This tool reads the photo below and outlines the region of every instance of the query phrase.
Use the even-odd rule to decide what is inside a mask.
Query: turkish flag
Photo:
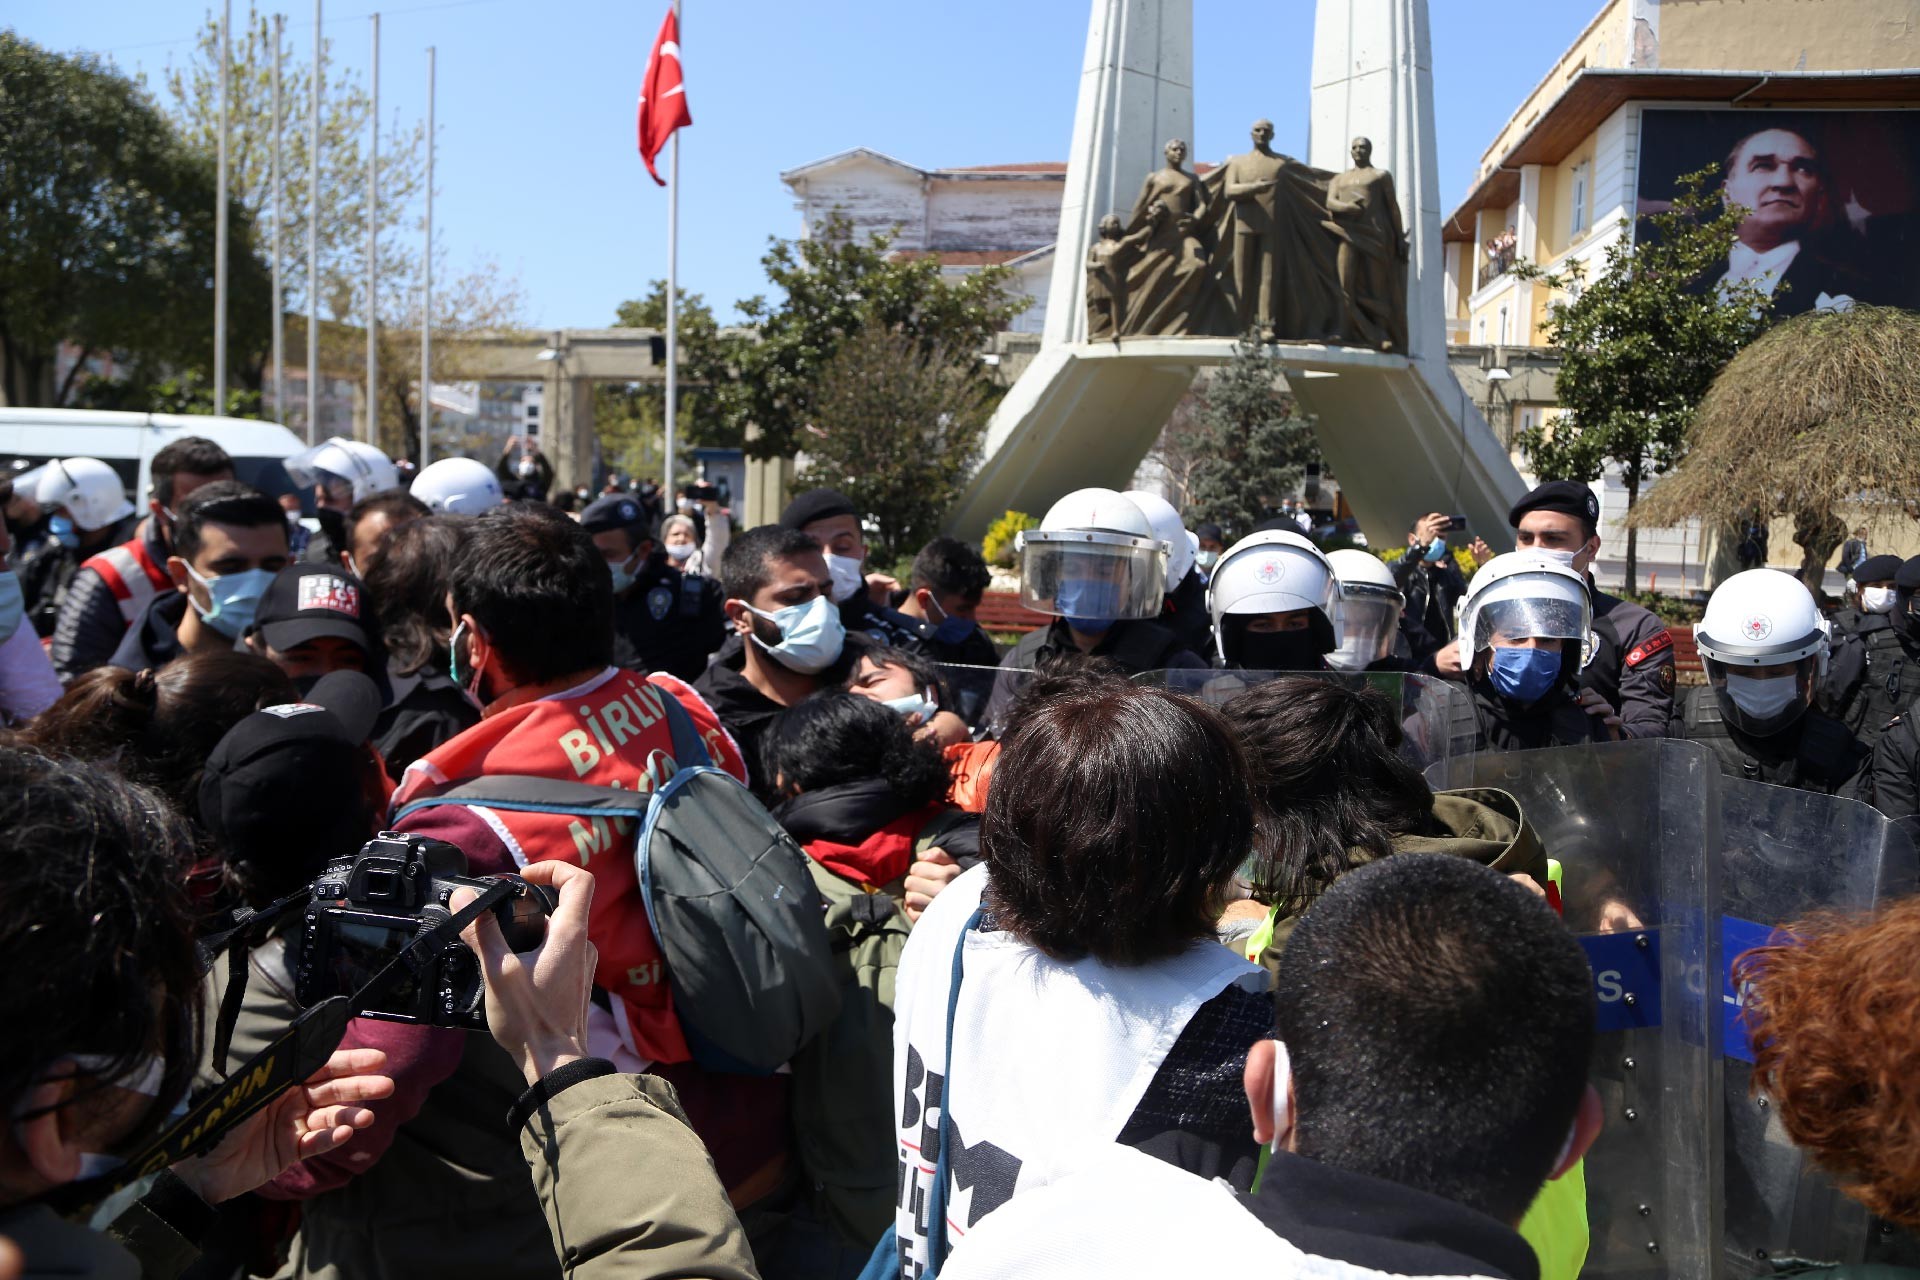
[[[670,8],[661,28],[647,66],[638,107],[637,129],[639,150],[649,173],[659,185],[667,185],[655,169],[655,159],[675,130],[692,123],[683,84],[676,12]]]

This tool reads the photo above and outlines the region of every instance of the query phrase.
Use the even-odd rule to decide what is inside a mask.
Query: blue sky
[[[682,145],[681,286],[704,295],[724,317],[736,301],[765,288],[759,261],[769,235],[794,236],[800,226],[780,171],[861,144],[925,167],[1066,159],[1088,8],[1084,0],[683,0],[683,45],[693,124]],[[648,179],[633,146],[635,93],[667,0],[326,0],[326,27],[335,58],[364,69],[368,60],[367,13],[382,9],[382,111],[425,116],[425,47],[438,46],[439,195],[434,214],[455,267],[486,253],[520,276],[535,325],[588,327],[611,324],[616,305],[665,273],[666,194]],[[1451,209],[1490,138],[1597,11],[1603,0],[1534,0],[1521,9],[1470,0],[1431,0],[1442,202]],[[1313,0],[1195,0],[1196,157],[1212,160],[1244,146],[1246,124],[1263,114],[1275,120],[1281,150],[1304,154]],[[0,21],[47,47],[99,52],[155,83],[169,59],[184,59],[207,5],[184,0],[10,0]],[[287,0],[290,58],[310,57],[311,0]]]

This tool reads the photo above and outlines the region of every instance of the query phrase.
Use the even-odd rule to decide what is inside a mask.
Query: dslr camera
[[[295,970],[296,997],[305,1008],[337,995],[353,996],[424,932],[451,917],[449,901],[456,888],[465,887],[479,893],[504,880],[513,892],[491,908],[507,945],[516,952],[530,951],[543,943],[557,898],[549,888],[527,884],[517,876],[469,877],[464,852],[446,841],[388,831],[367,842],[356,854],[332,860],[313,884],[305,911]],[[485,1030],[484,983],[478,958],[457,934],[422,954],[357,1016],[410,1024]]]

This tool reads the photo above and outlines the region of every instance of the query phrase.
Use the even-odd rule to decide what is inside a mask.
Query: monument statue
[[[1112,213],[1103,218],[1087,264],[1088,337],[1099,340],[1139,336],[1242,336],[1252,331],[1266,341],[1345,342],[1404,352],[1407,344],[1404,292],[1406,244],[1389,174],[1368,166],[1372,149],[1355,146],[1356,169],[1335,176],[1272,150],[1273,124],[1263,118],[1251,127],[1252,151],[1230,158],[1203,179],[1186,170],[1187,143],[1175,138],[1163,148],[1167,164],[1147,177],[1126,223]]]
[[[1145,246],[1156,230],[1150,225],[1129,235],[1117,214],[1108,213],[1099,222],[1097,239],[1089,250],[1086,275],[1086,298],[1088,310],[1088,338],[1095,340],[1115,339],[1127,330],[1129,294],[1128,278],[1131,268],[1138,263]]]
[[[1391,173],[1371,166],[1372,144],[1366,137],[1355,137],[1350,148],[1354,167],[1333,177],[1327,189],[1325,226],[1337,243],[1337,272],[1345,304],[1344,340],[1404,354],[1408,347],[1406,271],[1409,250]]]
[[[1146,178],[1127,225],[1128,234],[1151,231],[1142,256],[1128,283],[1129,309],[1120,332],[1127,334],[1179,335],[1193,332],[1192,307],[1205,283],[1211,237],[1204,223],[1209,196],[1198,178],[1183,167],[1189,150],[1186,141],[1173,138],[1162,149],[1167,164]]]

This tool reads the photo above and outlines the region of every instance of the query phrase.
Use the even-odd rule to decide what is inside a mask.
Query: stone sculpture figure
[[[1183,167],[1189,151],[1184,139],[1168,140],[1163,151],[1167,163],[1144,181],[1126,228],[1130,236],[1144,230],[1151,231],[1139,263],[1130,273],[1128,314],[1122,332],[1129,334],[1177,335],[1192,332],[1193,305],[1205,280],[1211,237],[1204,221],[1209,196],[1198,178]]]
[[[1125,331],[1129,309],[1129,275],[1155,229],[1150,225],[1128,235],[1118,215],[1109,213],[1102,218],[1098,226],[1098,237],[1089,251],[1086,275],[1086,302],[1088,310],[1088,338],[1096,340],[1116,339]]]
[[[1263,335],[1273,336],[1278,311],[1277,296],[1281,284],[1279,220],[1281,209],[1278,196],[1285,159],[1270,148],[1275,129],[1269,120],[1256,120],[1251,129],[1252,151],[1229,158],[1224,165],[1223,190],[1232,214],[1233,229],[1232,258],[1235,317],[1241,331],[1256,327]]]
[[[1333,177],[1327,189],[1325,227],[1337,242],[1337,272],[1345,309],[1342,339],[1404,354],[1407,348],[1406,264],[1409,250],[1391,173],[1371,166],[1372,144],[1366,137],[1355,137],[1350,148],[1354,167]]]

